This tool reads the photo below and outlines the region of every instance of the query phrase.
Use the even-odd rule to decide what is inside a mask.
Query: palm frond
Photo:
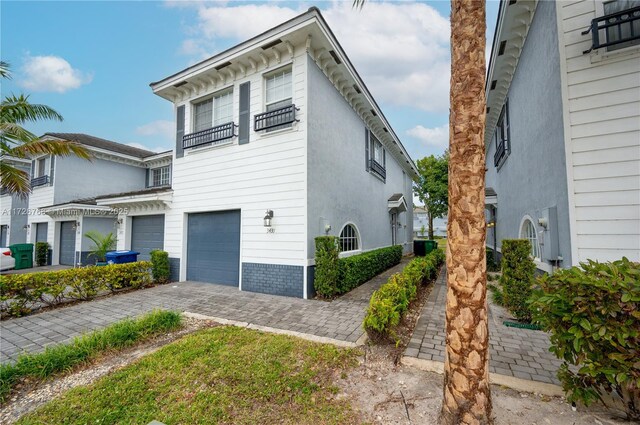
[[[4,98],[0,104],[0,122],[22,123],[27,122],[33,122],[44,119],[60,121],[63,121],[63,117],[59,113],[49,106],[41,104],[33,104],[29,102],[29,96],[21,94],[17,96],[13,94]]]
[[[15,145],[29,142],[33,140],[37,139],[37,136],[24,128],[20,125],[16,123],[8,122],[0,122],[0,140],[8,145]]]
[[[68,141],[48,140],[33,140],[33,141],[10,148],[10,155],[22,158],[44,154],[58,156],[75,155],[83,159],[91,160],[92,156],[90,152],[81,145],[75,142]]]
[[[11,79],[10,69],[10,65],[8,62],[4,61],[0,61],[0,77],[3,78]]]
[[[2,188],[6,190],[11,194],[17,195],[24,199],[28,196],[31,190],[29,177],[28,173],[16,167],[15,167],[4,161],[0,161],[0,184]]]
[[[362,10],[366,1],[367,0],[353,0],[352,7],[352,8]]]

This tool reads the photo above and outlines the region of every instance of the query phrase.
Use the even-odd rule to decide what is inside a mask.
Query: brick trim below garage
[[[298,266],[252,263],[242,263],[242,291],[256,292],[275,295],[303,298],[303,266]]]

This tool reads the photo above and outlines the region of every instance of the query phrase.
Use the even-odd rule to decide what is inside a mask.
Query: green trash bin
[[[426,240],[425,243],[425,248],[426,254],[427,254],[433,251],[438,248],[438,244],[437,241],[433,240]]]
[[[15,244],[8,246],[15,260],[15,270],[25,269],[33,267],[33,252],[34,244],[27,243],[23,244]]]

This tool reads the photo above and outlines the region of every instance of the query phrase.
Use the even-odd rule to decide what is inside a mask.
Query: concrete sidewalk
[[[497,308],[490,303],[489,312],[490,360],[490,373],[531,381],[559,385],[556,373],[561,363],[549,350],[549,336],[544,332],[524,329],[509,328],[503,325]],[[446,270],[444,267],[439,276],[427,302],[424,307],[409,344],[405,352],[405,357],[434,362],[444,362],[445,357],[445,325],[446,283]]]
[[[50,345],[66,342],[83,333],[101,328],[125,318],[137,316],[154,309],[165,309],[199,314],[255,326],[299,333],[354,345],[364,334],[362,323],[371,293],[389,278],[391,274],[399,272],[406,263],[406,259],[402,263],[382,273],[343,297],[330,302],[283,297],[240,291],[236,288],[220,285],[196,282],[186,282],[164,285],[103,298],[24,317],[4,320],[0,324],[0,362],[10,362],[23,352],[38,352]]]

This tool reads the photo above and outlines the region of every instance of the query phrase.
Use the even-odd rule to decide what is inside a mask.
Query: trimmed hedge
[[[602,392],[614,393],[622,397],[630,421],[640,421],[640,263],[634,263],[624,258],[610,263],[587,262],[573,268],[560,270],[551,275],[546,275],[538,279],[539,289],[535,290],[530,302],[534,319],[545,331],[550,332],[551,351],[564,361],[557,374],[570,401],[580,401],[588,405],[602,398]]]
[[[527,302],[531,295],[534,281],[535,265],[530,255],[531,249],[531,245],[529,241],[525,239],[514,239],[508,240],[506,239],[502,241],[502,259],[501,264],[502,274],[500,280],[502,290],[504,306],[519,320],[529,322],[531,321],[531,311]]]
[[[36,242],[35,247],[35,254],[36,266],[45,266],[47,265],[49,245],[47,242]]]
[[[323,297],[329,298],[338,294],[339,267],[338,238],[334,236],[322,236],[314,238],[316,247],[315,262],[314,287],[317,294]]]
[[[395,338],[395,329],[400,322],[410,303],[415,299],[418,286],[436,278],[439,270],[445,259],[445,255],[442,250],[438,249],[431,252],[424,257],[416,257],[405,267],[401,273],[394,274],[381,288],[373,293],[364,321],[364,327],[370,337],[375,340],[387,340]]]
[[[340,294],[348,292],[374,277],[380,273],[397,264],[399,264],[402,258],[402,246],[396,245],[366,252],[361,254],[339,259],[339,270],[338,289]]]
[[[85,300],[92,299],[100,293],[107,291],[113,292],[125,288],[139,288],[152,285],[151,268],[151,262],[136,262],[132,263],[110,265],[99,267],[93,266],[56,271],[6,275],[0,275],[0,313],[15,316],[26,314],[42,305],[51,306],[70,301]]]
[[[150,254],[152,266],[152,270],[153,280],[157,283],[165,283],[169,282],[170,278],[170,267],[169,256],[168,252],[161,250],[152,250]]]

